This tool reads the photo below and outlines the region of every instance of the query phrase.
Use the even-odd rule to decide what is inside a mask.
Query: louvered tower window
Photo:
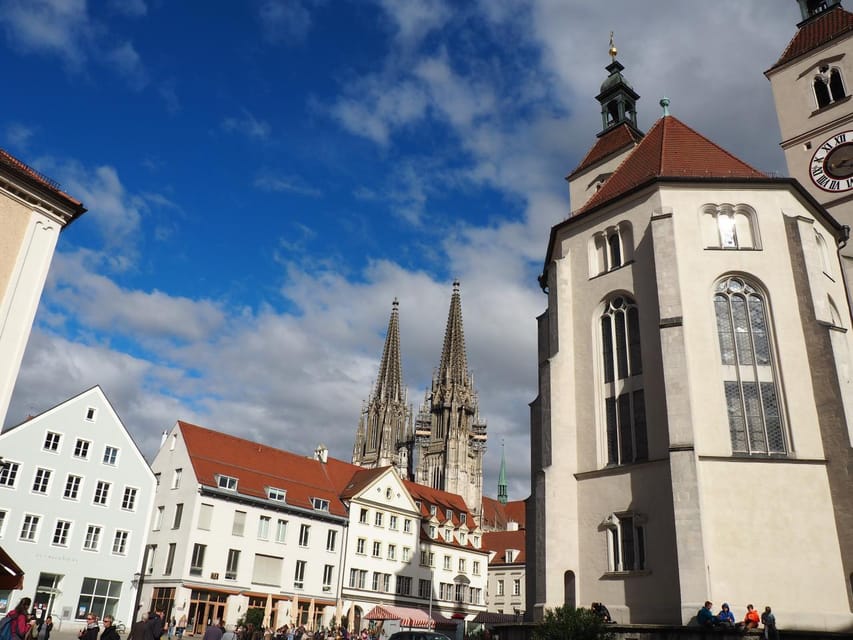
[[[784,455],[787,451],[784,433],[779,389],[776,380],[765,297],[758,289],[742,278],[730,277],[718,283],[714,297],[714,303],[723,374],[723,382],[733,454]]]

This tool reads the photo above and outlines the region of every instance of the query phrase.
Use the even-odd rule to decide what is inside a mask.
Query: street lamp
[[[430,568],[430,587],[429,610],[430,625],[433,625],[432,611],[433,603],[434,575],[434,568],[430,562],[429,551],[430,547],[424,542],[420,543],[420,548],[422,555],[422,560],[426,558],[427,563]]]

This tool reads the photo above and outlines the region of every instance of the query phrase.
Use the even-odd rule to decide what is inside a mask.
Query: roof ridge
[[[760,174],[765,177],[769,177],[765,173],[757,169],[748,163],[736,156],[720,145],[674,116],[670,116],[661,117],[660,121],[670,117],[673,121],[715,148],[720,151],[725,155],[755,172]],[[663,163],[663,155],[667,147],[662,144],[661,162]],[[666,129],[663,134],[666,135]]]
[[[765,73],[769,73],[775,69],[796,59],[846,33],[853,30],[853,14],[843,8],[842,4],[835,4],[819,14],[798,24],[798,28],[779,58]],[[838,24],[832,24],[835,20]]]

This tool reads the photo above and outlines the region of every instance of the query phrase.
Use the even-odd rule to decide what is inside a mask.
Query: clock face
[[[833,192],[844,192],[853,190],[853,131],[844,131],[833,136],[820,145],[810,161],[810,175],[813,182],[824,191]]]

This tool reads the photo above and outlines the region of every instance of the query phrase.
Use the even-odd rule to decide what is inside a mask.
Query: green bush
[[[591,610],[583,608],[575,608],[563,606],[552,609],[546,609],[543,620],[536,627],[533,634],[535,640],[613,640],[614,636],[607,628],[606,624]]]

